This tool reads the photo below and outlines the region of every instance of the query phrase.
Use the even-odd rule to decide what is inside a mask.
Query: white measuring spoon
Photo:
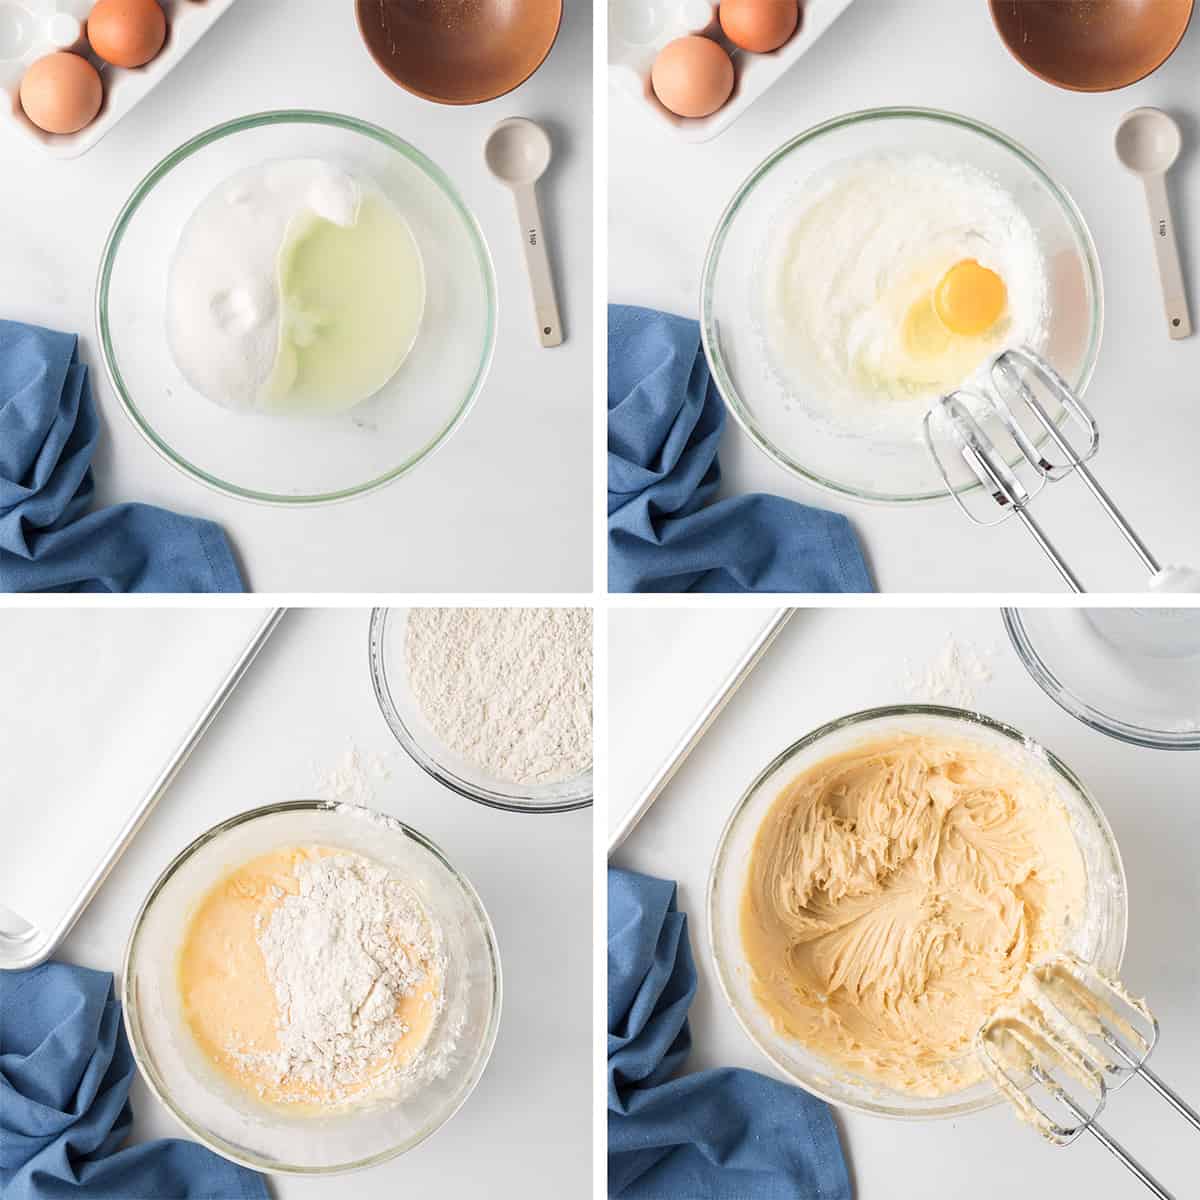
[[[499,123],[490,134],[485,145],[485,159],[493,176],[510,188],[515,198],[525,252],[525,259],[533,295],[541,343],[544,348],[562,345],[563,337],[553,278],[545,243],[536,190],[536,184],[550,164],[552,152],[549,136],[538,124],[523,118],[510,118]]]
[[[1124,167],[1143,180],[1151,219],[1153,237],[1170,337],[1177,340],[1189,337],[1192,331],[1185,285],[1166,183],[1167,173],[1178,157],[1182,146],[1182,136],[1178,124],[1166,113],[1154,107],[1140,107],[1126,114],[1118,126],[1115,142],[1117,155]]]

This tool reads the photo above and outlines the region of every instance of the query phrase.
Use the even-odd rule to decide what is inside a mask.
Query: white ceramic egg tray
[[[167,40],[161,52],[147,65],[132,70],[112,67],[98,59],[87,46],[83,28],[95,0],[0,0],[0,89],[7,102],[0,104],[0,124],[59,158],[71,158],[85,153],[158,84],[235,0],[159,0],[168,20]],[[106,96],[99,115],[92,123],[73,135],[55,135],[40,130],[24,115],[19,98],[20,83],[28,66],[41,57],[59,50],[74,50],[83,54],[100,70]]]
[[[640,106],[654,123],[685,141],[706,142],[721,133],[778,80],[814,44],[853,0],[801,0],[801,27],[781,49],[768,54],[750,54],[735,48],[720,32],[717,0],[609,0],[609,90]],[[704,34],[719,42],[731,55],[735,70],[735,88],[729,101],[712,116],[700,119],[681,118],[667,110],[655,96],[650,80],[651,67],[659,51],[671,40],[691,34]]]

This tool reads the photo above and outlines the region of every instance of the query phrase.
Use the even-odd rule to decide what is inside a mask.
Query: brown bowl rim
[[[558,0],[558,9],[554,32],[541,56],[529,71],[518,80],[502,90],[472,99],[453,99],[432,94],[415,87],[397,75],[376,51],[367,36],[363,26],[362,15],[363,0],[355,0],[355,19],[360,38],[371,57],[383,73],[394,83],[410,94],[420,99],[450,107],[468,107],[498,99],[514,91],[526,82],[542,67],[557,43],[561,31],[565,8],[564,0]]]
[[[1174,54],[1186,36],[1195,13],[1196,0],[1190,0],[1187,18],[1177,38],[1159,61],[1137,76],[1126,81],[1105,86],[1088,87],[1072,84],[1058,79],[1035,68],[1019,54],[1007,37],[997,16],[998,5],[1008,0],[989,0],[989,12],[996,32],[1011,57],[1028,72],[1043,81],[1062,90],[1083,94],[1100,94],[1119,91],[1143,81],[1163,66]]]

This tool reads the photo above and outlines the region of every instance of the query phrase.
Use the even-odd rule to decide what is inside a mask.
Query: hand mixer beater
[[[1200,1116],[1145,1065],[1158,1039],[1158,1023],[1144,1002],[1130,997],[1122,988],[1073,955],[1064,955],[1032,967],[1024,979],[1018,1000],[993,1015],[980,1030],[975,1043],[988,1074],[1018,1113],[1055,1145],[1066,1147],[1086,1131],[1098,1140],[1160,1200],[1173,1200],[1172,1195],[1097,1123],[1108,1095],[1138,1074],[1199,1132]]]
[[[925,440],[951,495],[967,517],[980,526],[996,525],[1014,516],[1021,521],[1073,591],[1084,592],[1083,585],[1029,511],[1032,501],[1047,484],[1078,475],[1152,575],[1158,575],[1161,566],[1086,465],[1099,448],[1099,432],[1096,422],[1066,382],[1040,355],[1025,347],[1000,353],[990,366],[990,388],[962,388],[939,398],[924,419]],[[995,506],[988,514],[967,504],[964,490],[978,482]],[[1069,431],[1082,438],[1081,448],[1076,448]],[[1049,457],[1055,449],[1061,459]]]

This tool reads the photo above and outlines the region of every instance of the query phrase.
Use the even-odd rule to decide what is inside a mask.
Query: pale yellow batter
[[[277,1079],[259,1057],[277,1050],[280,1013],[257,939],[257,931],[283,899],[300,891],[295,872],[297,865],[343,852],[326,846],[291,846],[257,857],[229,873],[203,898],[188,924],[179,958],[178,979],[184,1017],[200,1048],[222,1073],[266,1102],[323,1108],[369,1092],[414,1058],[427,1040],[437,1012],[440,984],[434,965],[426,962],[427,980],[421,987],[398,999],[397,1012],[409,1030],[394,1044],[391,1054],[372,1064],[366,1078],[344,1084],[335,1091],[322,1091],[299,1079]]]
[[[1061,949],[1065,932],[1083,909],[1085,870],[1065,812],[1051,788],[1000,753],[973,741],[900,734],[869,742],[809,768],[781,792],[756,835],[741,911],[741,933],[755,995],[778,1031],[853,1073],[913,1095],[936,1096],[967,1087],[983,1074],[971,1043],[986,1017],[1016,994],[1027,965]]]

